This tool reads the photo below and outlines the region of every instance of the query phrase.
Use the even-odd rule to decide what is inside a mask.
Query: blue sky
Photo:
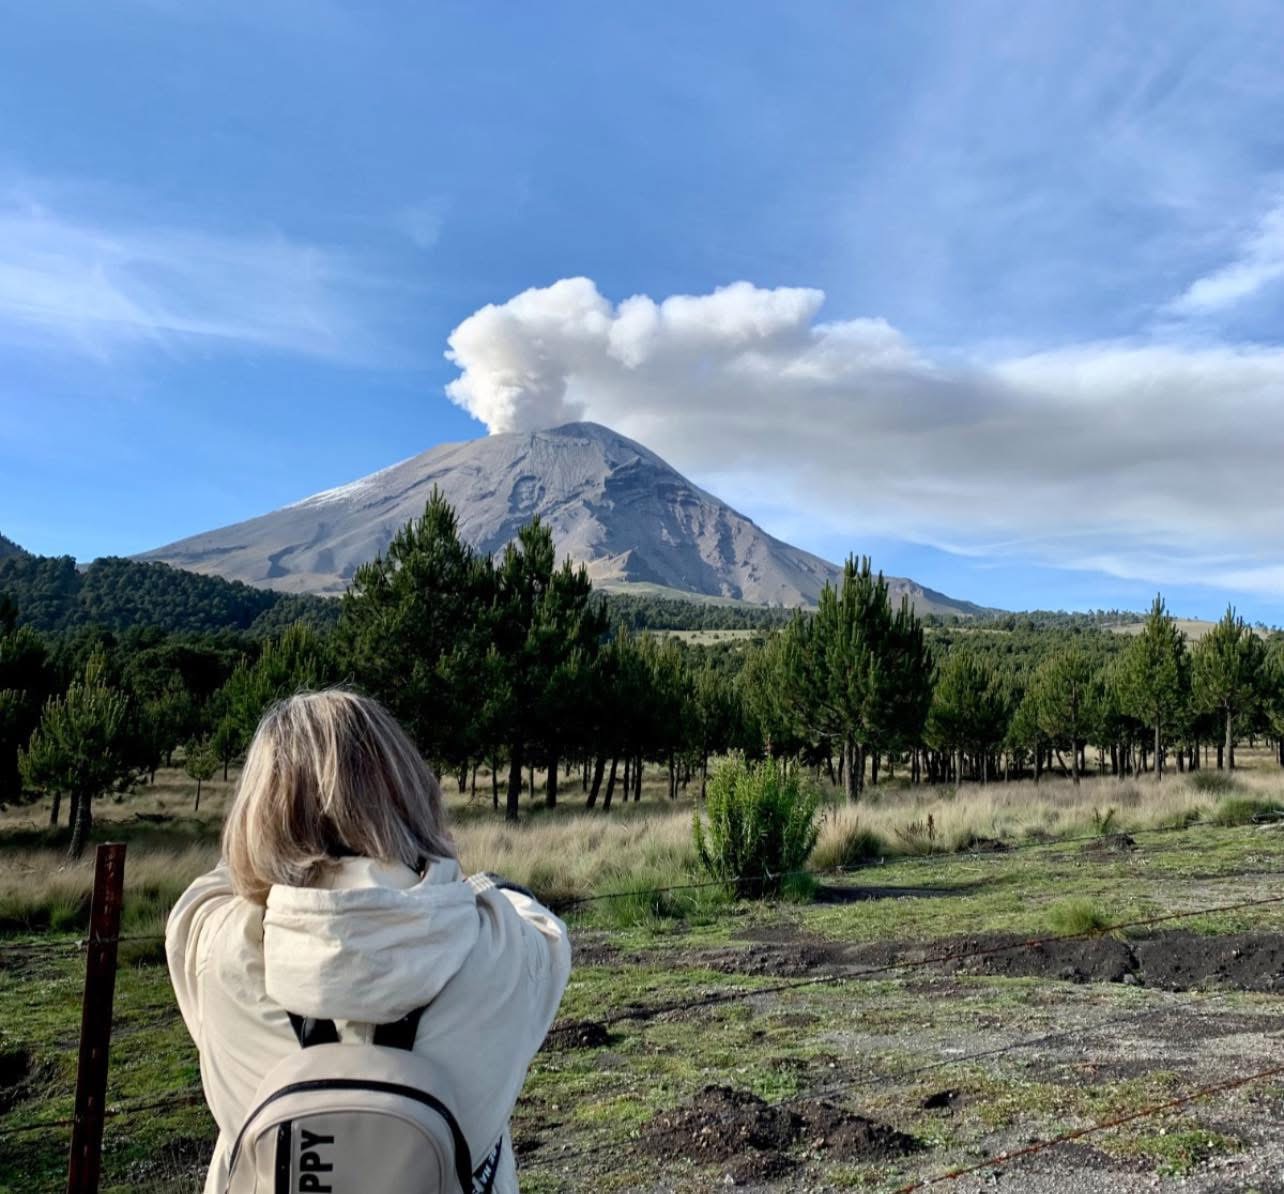
[[[961,597],[1011,608],[1144,606],[1159,587],[1181,613],[1215,616],[1230,598],[1250,617],[1284,622],[1284,346],[1284,72],[1284,10],[1272,3],[655,3],[644,6],[124,0],[15,7],[0,46],[0,532],[41,553],[127,554],[260,513],[446,441],[549,422],[569,412],[631,433],[783,537],[833,558],[868,550],[878,565]]]

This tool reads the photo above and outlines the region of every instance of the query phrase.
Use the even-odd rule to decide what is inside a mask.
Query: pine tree
[[[223,780],[227,782],[230,763],[240,754],[243,748],[242,737],[235,721],[229,716],[219,717],[210,740],[210,744],[216,759],[222,768]]]
[[[1071,756],[1071,766],[1074,785],[1078,787],[1080,780],[1079,756],[1081,748],[1092,734],[1094,714],[1098,706],[1099,676],[1091,660],[1081,649],[1069,648],[1049,658],[1036,670],[1031,685],[1034,713],[1040,731],[1053,741],[1068,744]]]
[[[106,684],[104,657],[95,655],[87,664],[83,678],[73,682],[64,695],[48,700],[38,726],[18,761],[27,784],[54,795],[54,823],[61,794],[70,795],[72,810],[71,857],[80,858],[92,825],[91,799],[128,779],[133,773],[130,756],[128,701],[124,694]]]
[[[1197,645],[1192,654],[1193,691],[1196,705],[1201,711],[1220,714],[1224,736],[1223,756],[1226,767],[1234,769],[1234,727],[1236,720],[1256,712],[1262,701],[1266,661],[1264,644],[1229,605],[1223,618]]]
[[[1184,638],[1166,609],[1162,596],[1157,596],[1139,634],[1128,644],[1116,675],[1118,698],[1123,712],[1140,720],[1153,731],[1156,781],[1162,778],[1164,732],[1173,730],[1185,713],[1189,688],[1188,659]]]
[[[606,617],[600,606],[590,600],[592,591],[586,568],[573,566],[569,559],[557,568],[551,530],[537,519],[521,528],[515,541],[508,545],[495,569],[495,597],[488,634],[495,648],[504,700],[496,710],[496,723],[508,747],[509,761],[506,814],[510,821],[519,816],[522,768],[530,761],[531,752],[542,744],[547,757],[561,759],[563,727],[557,723],[556,711],[567,704],[563,687],[573,677],[586,680],[606,629]]]
[[[488,660],[492,645],[488,617],[496,595],[491,560],[474,552],[460,537],[456,515],[442,494],[434,488],[422,515],[397,531],[383,555],[359,568],[343,601],[337,634],[338,654],[344,670],[365,690],[384,703],[407,729],[423,754],[440,770],[457,771],[471,758],[480,758],[487,744],[478,738],[481,723],[475,712],[486,700],[486,684],[494,679]]]
[[[185,749],[184,762],[184,772],[197,782],[194,803],[194,811],[198,811],[203,782],[212,778],[219,766],[219,758],[209,739],[189,741]]]
[[[15,800],[21,795],[22,782],[18,764],[19,752],[39,722],[42,706],[52,685],[52,677],[46,648],[38,635],[30,628],[18,626],[18,609],[6,595],[0,594],[0,800]]]
[[[1006,691],[994,670],[968,650],[956,649],[945,658],[936,681],[927,726],[928,739],[938,748],[952,753],[955,757],[956,780],[960,783],[964,780],[964,756],[971,755],[976,762],[975,773],[982,783],[988,781],[988,764],[991,753],[1005,739],[1010,719]]]
[[[855,801],[863,784],[867,749],[918,740],[928,708],[928,658],[920,624],[906,603],[894,614],[885,577],[873,572],[869,559],[847,559],[840,587],[825,585],[814,614],[797,613],[783,634],[778,660],[782,709],[806,739],[840,748],[845,794]]]
[[[307,624],[299,623],[289,627],[280,637],[268,641],[256,660],[243,659],[218,695],[218,701],[226,719],[235,727],[236,752],[244,751],[251,740],[263,715],[273,703],[299,692],[324,686],[334,678],[334,667],[327,643]]]

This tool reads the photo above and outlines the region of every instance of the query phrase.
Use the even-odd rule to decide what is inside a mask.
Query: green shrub
[[[1220,800],[1213,810],[1209,820],[1216,826],[1228,827],[1251,824],[1255,821],[1271,819],[1284,813],[1284,807],[1278,801],[1262,800],[1246,797],[1228,796]]]
[[[1200,769],[1188,774],[1188,785],[1200,793],[1212,795],[1224,795],[1237,791],[1239,786],[1233,776],[1224,771],[1208,770]]]
[[[697,855],[706,871],[714,878],[732,885],[739,898],[779,893],[786,874],[802,869],[817,842],[819,795],[810,786],[804,786],[796,770],[785,769],[771,760],[749,765],[740,756],[731,756],[719,762],[710,777],[705,807],[708,823],[697,808],[693,818],[693,837]]]
[[[1111,921],[1101,909],[1089,899],[1077,898],[1061,902],[1051,907],[1048,914],[1049,924],[1056,934],[1069,936],[1087,934],[1100,931],[1110,925]]]

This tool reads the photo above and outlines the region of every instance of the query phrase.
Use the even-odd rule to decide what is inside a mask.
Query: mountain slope
[[[539,515],[552,528],[559,553],[586,564],[596,584],[608,588],[639,585],[766,604],[813,604],[825,582],[838,576],[834,565],[770,536],[750,520],[691,483],[642,445],[595,424],[577,423],[546,431],[497,435],[463,443],[443,445],[367,477],[251,520],[176,542],[140,557],[283,591],[331,594],[344,591],[357,567],[385,549],[396,529],[420,513],[435,484],[456,509],[462,536],[482,552],[498,552],[532,516]],[[908,593],[922,612],[973,613],[975,608],[901,580],[893,590]]]
[[[4,535],[0,533],[0,559],[15,556],[24,556],[28,554],[24,549]]]

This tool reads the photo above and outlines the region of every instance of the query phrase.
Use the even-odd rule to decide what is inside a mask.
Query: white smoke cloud
[[[454,329],[447,355],[461,370],[448,395],[498,434],[590,418],[633,436],[741,507],[786,509],[830,532],[901,537],[963,553],[1015,558],[1163,582],[1174,579],[1284,596],[1283,552],[1284,351],[1270,347],[1090,344],[1059,351],[962,365],[935,363],[881,318],[820,322],[823,293],[810,289],[761,289],[743,281],[706,295],[607,301],[588,278],[572,278],[481,309]]]

